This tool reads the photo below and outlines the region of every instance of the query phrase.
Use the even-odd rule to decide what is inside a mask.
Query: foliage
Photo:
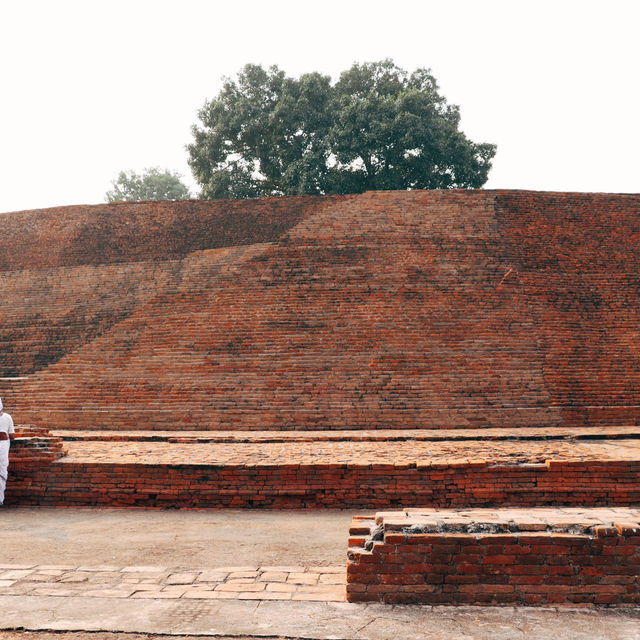
[[[334,85],[329,77],[314,72],[292,79],[274,65],[267,70],[258,65],[246,65],[235,80],[227,79],[217,98],[205,104],[198,114],[201,125],[192,127],[194,142],[188,146],[190,166],[204,198],[238,198],[309,193],[354,193],[372,189],[479,188],[486,182],[496,145],[471,142],[459,128],[460,116],[458,107],[447,103],[439,93],[436,81],[427,69],[419,69],[410,74],[396,66],[390,59],[379,62],[352,65]]]
[[[121,171],[116,180],[112,181],[113,189],[106,193],[106,202],[127,201],[160,200],[172,200],[187,199],[191,196],[188,189],[182,182],[179,174],[157,168],[148,168],[141,175],[131,171],[127,172]]]

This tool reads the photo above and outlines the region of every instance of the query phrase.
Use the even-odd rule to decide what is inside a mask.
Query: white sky
[[[640,193],[640,78],[640,2],[636,0],[571,1],[431,0],[348,0],[315,2],[268,0],[205,1],[89,0],[0,0],[0,211],[101,202],[119,171],[157,166],[181,173],[195,194],[196,190],[186,160],[191,125],[197,122],[197,110],[221,89],[221,75],[234,76],[245,63],[276,64],[292,76],[315,70],[336,77],[354,62],[374,61],[389,57],[406,70],[430,67],[448,101],[461,106],[463,131],[475,142],[495,142],[499,149],[486,187]]]

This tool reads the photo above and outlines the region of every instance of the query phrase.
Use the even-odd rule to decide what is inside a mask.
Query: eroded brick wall
[[[640,511],[632,509],[603,510],[520,510],[514,518],[511,510],[502,510],[488,515],[480,511],[461,513],[439,512],[423,514],[417,509],[410,512],[377,514],[375,521],[357,518],[352,524],[347,572],[347,598],[352,602],[499,605],[637,605],[640,601]]]
[[[48,429],[31,425],[18,425],[15,430],[15,437],[10,444],[10,475],[15,473],[27,483],[25,489],[28,491],[29,483],[28,479],[38,468],[45,469],[54,461],[64,457],[64,446],[61,438],[53,436]]]

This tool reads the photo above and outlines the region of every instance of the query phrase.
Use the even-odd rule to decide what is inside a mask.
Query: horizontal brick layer
[[[625,440],[633,448],[633,440],[640,440],[640,426],[611,426],[607,427],[531,428],[498,428],[445,430],[441,429],[365,430],[282,431],[167,431],[79,430],[63,429],[52,432],[65,441],[127,442],[220,443],[309,442],[363,441],[376,442],[419,441],[447,441],[453,443],[469,441],[508,441],[589,440],[606,441]]]
[[[595,460],[607,460],[640,462],[640,439],[611,441],[585,440],[574,443],[570,440],[528,441],[515,440],[495,441],[423,441],[419,440],[363,441],[349,439],[312,441],[304,438],[285,440],[275,438],[241,442],[211,442],[79,441],[67,441],[64,446],[69,461],[138,462],[149,464],[180,464],[186,462],[205,465],[245,464],[249,466],[258,465],[287,465],[380,464],[410,466],[419,468],[437,465],[494,464],[544,464],[557,460],[586,465]]]
[[[462,512],[419,510],[380,514],[373,519],[357,518],[352,522],[347,573],[347,599],[352,602],[419,603],[440,604],[563,605],[636,605],[640,603],[640,511],[636,509],[546,509],[527,510],[469,511]]]

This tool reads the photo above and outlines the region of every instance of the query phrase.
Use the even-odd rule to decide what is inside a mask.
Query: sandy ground
[[[348,529],[354,511],[244,511],[238,510],[206,511],[149,510],[73,508],[56,509],[34,508],[1,508],[0,513],[2,543],[0,562],[7,564],[87,564],[146,565],[201,568],[228,566],[265,565],[346,565]]]

